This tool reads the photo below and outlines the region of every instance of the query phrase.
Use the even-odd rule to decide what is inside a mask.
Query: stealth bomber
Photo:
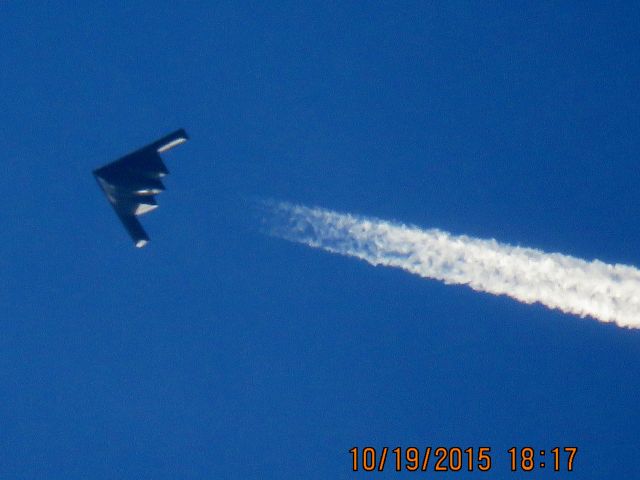
[[[149,238],[137,217],[153,210],[158,206],[155,196],[165,190],[161,179],[169,173],[160,155],[172,148],[185,142],[188,138],[185,130],[180,129],[154,142],[115,161],[93,171],[94,176],[138,249],[148,244]]]

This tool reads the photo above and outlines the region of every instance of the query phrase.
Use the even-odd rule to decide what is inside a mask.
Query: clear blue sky
[[[321,2],[2,2],[0,51],[1,191],[0,292],[0,478],[9,479],[58,478],[70,479],[351,478],[349,449],[354,446],[490,446],[494,463],[490,478],[520,478],[509,470],[507,449],[514,445],[543,449],[574,444],[579,447],[572,479],[639,478],[640,333],[380,268],[261,235],[246,198],[269,197],[380,217],[592,259],[640,265],[639,175],[640,91],[639,8],[630,2],[503,2],[372,3]],[[144,250],[135,249],[91,176],[91,170],[182,126],[193,140],[164,156],[171,173],[159,209],[142,219],[152,240]],[[526,478],[566,477],[538,470]],[[387,470],[374,478],[405,477]]]

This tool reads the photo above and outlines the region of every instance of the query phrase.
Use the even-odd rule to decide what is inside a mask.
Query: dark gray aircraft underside
[[[148,243],[149,238],[137,217],[158,207],[155,195],[162,192],[165,188],[161,179],[169,173],[160,155],[172,148],[185,142],[188,138],[185,130],[180,129],[154,142],[115,161],[93,171],[94,176],[137,247],[141,248]]]

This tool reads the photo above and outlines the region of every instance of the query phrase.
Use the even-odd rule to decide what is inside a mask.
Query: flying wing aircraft
[[[93,171],[94,176],[117,214],[138,248],[144,247],[148,243],[149,238],[136,216],[147,213],[158,206],[154,195],[162,192],[165,188],[160,179],[169,173],[159,154],[185,142],[188,138],[185,130],[180,129],[154,142],[115,161]]]

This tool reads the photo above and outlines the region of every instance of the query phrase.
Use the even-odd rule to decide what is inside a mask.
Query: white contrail
[[[640,270],[631,266],[607,264],[598,260],[589,262],[566,255],[502,244],[494,240],[483,240],[462,235],[458,236],[436,229],[424,229],[381,220],[282,202],[265,202],[269,233],[289,240],[331,252],[356,257],[375,265],[397,267],[426,278],[442,280],[447,284],[466,284],[475,290],[508,296],[528,304],[538,302],[548,307],[584,317],[589,316],[605,322],[614,322],[620,326],[640,328]]]

